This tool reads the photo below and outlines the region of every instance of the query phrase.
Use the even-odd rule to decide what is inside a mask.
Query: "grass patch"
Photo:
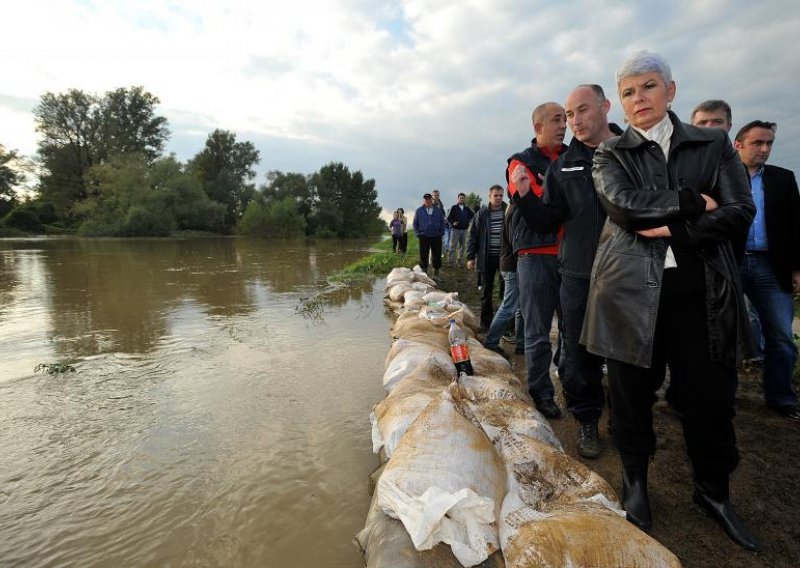
[[[392,239],[382,240],[374,246],[375,251],[329,276],[328,279],[330,283],[351,284],[361,282],[379,276],[384,276],[395,267],[406,266],[411,266],[418,264],[419,250],[418,241],[413,233],[409,233],[407,252],[403,254],[392,252]]]

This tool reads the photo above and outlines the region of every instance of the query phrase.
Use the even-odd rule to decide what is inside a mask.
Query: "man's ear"
[[[537,136],[541,134],[542,128],[542,124],[540,123],[534,123],[534,131]]]
[[[734,140],[733,145],[735,150],[739,151],[743,149],[743,146],[740,141]]]

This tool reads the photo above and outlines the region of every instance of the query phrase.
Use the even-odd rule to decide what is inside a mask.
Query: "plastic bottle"
[[[448,336],[451,352],[451,356],[455,365],[458,375],[462,373],[470,375],[474,374],[469,354],[469,346],[463,331],[458,325],[454,319],[451,318]]]

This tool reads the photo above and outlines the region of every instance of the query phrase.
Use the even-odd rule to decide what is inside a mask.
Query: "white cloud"
[[[563,3],[498,0],[423,1],[323,0],[206,3],[156,0],[125,1],[33,0],[16,3],[0,22],[1,60],[7,81],[0,87],[0,143],[30,155],[36,150],[31,109],[42,94],[76,88],[99,94],[123,86],[140,85],[161,99],[160,112],[168,118],[173,136],[167,148],[185,160],[201,149],[207,134],[216,127],[232,130],[261,149],[262,169],[313,172],[329,161],[340,161],[376,180],[381,204],[389,211],[399,206],[412,211],[424,191],[438,186],[449,204],[459,190],[484,192],[490,184],[502,182],[506,156],[526,146],[531,137],[530,110],[545,99],[561,101],[576,83],[602,83],[614,103],[614,68],[634,50],[644,48],[660,52],[671,62],[678,88],[675,110],[685,119],[695,103],[708,98],[726,98],[734,108],[734,128],[753,118],[776,120],[780,126],[772,162],[796,170],[800,153],[800,121],[795,112],[800,48],[794,38],[800,26],[800,7],[792,0],[756,3],[739,0],[684,0],[677,2],[578,1]],[[611,117],[620,122],[619,105],[614,104]]]

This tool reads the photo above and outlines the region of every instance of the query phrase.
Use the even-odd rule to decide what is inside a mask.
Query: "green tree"
[[[75,214],[75,206],[89,197],[91,191],[87,186],[86,174],[92,167],[106,163],[119,154],[136,153],[151,163],[161,152],[169,133],[166,127],[166,119],[155,115],[155,107],[159,101],[140,87],[113,90],[100,97],[75,89],[60,94],[46,93],[34,109],[36,128],[39,135],[38,155],[42,170],[39,189],[42,200],[53,204],[57,214],[71,224],[81,221]]]
[[[287,197],[293,198],[297,205],[297,210],[307,222],[313,208],[313,195],[309,183],[309,176],[298,173],[286,173],[276,170],[272,170],[267,173],[267,183],[262,192],[267,201],[281,200]]]
[[[7,151],[3,145],[0,145],[0,217],[6,215],[17,203],[16,189],[25,179],[24,175],[17,165],[18,156],[15,150]]]
[[[101,124],[98,154],[104,158],[121,154],[137,153],[145,157],[148,162],[152,162],[162,154],[164,145],[169,136],[166,118],[155,114],[155,108],[159,102],[158,98],[146,91],[140,86],[127,88],[121,88],[107,92],[99,104],[100,126]]]
[[[254,167],[260,162],[259,153],[251,142],[237,142],[235,133],[217,129],[207,137],[205,148],[189,161],[188,167],[202,182],[207,195],[214,201],[221,203],[225,206],[225,227],[229,230],[233,228],[244,211],[248,201],[255,193],[255,187],[247,182],[255,177]]]
[[[471,209],[476,210],[480,208],[482,204],[482,199],[476,192],[471,192],[465,196],[465,204],[471,208]]]
[[[377,202],[377,193],[374,179],[365,180],[360,170],[353,173],[343,164],[331,162],[310,177],[309,186],[315,198],[311,221],[315,234],[334,234],[339,237],[349,238],[379,234],[383,229],[383,222],[379,219],[380,207]]]

